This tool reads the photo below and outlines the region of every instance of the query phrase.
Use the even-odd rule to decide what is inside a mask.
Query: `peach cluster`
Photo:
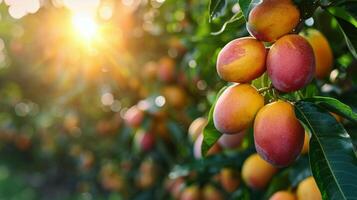
[[[301,89],[310,83],[315,76],[320,79],[326,77],[331,70],[333,55],[326,39],[320,32],[311,29],[305,34],[294,34],[297,25],[301,22],[299,10],[292,0],[263,0],[252,9],[248,17],[247,28],[252,37],[246,37],[235,39],[224,46],[218,55],[216,68],[218,74],[223,80],[234,83],[225,89],[217,101],[213,113],[213,121],[216,129],[225,135],[240,135],[254,123],[254,137],[256,149],[259,155],[266,161],[277,167],[284,167],[294,162],[301,152],[304,144],[305,132],[303,127],[295,116],[293,104],[283,100],[276,100],[266,105],[263,97],[260,92],[249,83],[266,72],[271,81],[273,89],[281,93],[293,92]],[[268,49],[263,42],[268,42],[272,44]]]

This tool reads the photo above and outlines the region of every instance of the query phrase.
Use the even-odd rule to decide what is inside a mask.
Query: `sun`
[[[72,17],[72,24],[74,28],[75,32],[79,39],[86,41],[84,42],[89,42],[95,39],[95,38],[98,34],[98,25],[95,20],[94,17],[88,14],[78,13],[79,14],[74,14]]]

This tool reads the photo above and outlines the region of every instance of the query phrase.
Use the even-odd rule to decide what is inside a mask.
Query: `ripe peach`
[[[237,172],[232,169],[228,168],[222,168],[220,172],[220,182],[222,186],[225,190],[226,191],[230,193],[234,192],[238,188],[240,184],[239,175]]]
[[[202,144],[203,140],[203,134],[200,134],[196,140],[194,144],[194,155],[196,159],[202,158],[201,149]],[[221,150],[221,148],[218,143],[215,143],[209,150],[207,153],[207,155],[212,155],[220,152]]]
[[[279,191],[275,193],[270,197],[270,199],[268,200],[296,200],[296,196],[292,193],[288,191]]]
[[[253,154],[247,158],[244,162],[242,168],[242,177],[246,184],[250,187],[254,189],[262,189],[267,186],[273,176],[278,170],[273,166],[269,163],[264,160],[257,154]]]
[[[234,84],[236,85],[229,86],[221,95],[218,99],[215,106],[213,114],[213,118],[216,129],[222,133],[229,134],[234,134],[242,131],[250,125],[259,109],[264,106],[264,100],[263,96],[259,94],[257,90],[252,86],[248,84]]]
[[[164,82],[170,82],[174,80],[175,76],[175,61],[172,59],[168,57],[164,57],[159,60],[159,65],[157,73],[158,79]]]
[[[192,185],[184,189],[181,195],[180,200],[201,200],[201,192],[198,186],[194,185]]]
[[[303,127],[295,116],[294,110],[293,106],[289,103],[280,100],[266,105],[257,114],[254,125],[254,136],[255,146],[258,153],[265,160],[276,166],[282,167],[290,164],[300,155],[303,145],[305,136]]]
[[[221,192],[215,187],[209,184],[210,185],[206,185],[203,189],[202,194],[202,198],[205,200],[223,200],[224,198]]]
[[[309,149],[309,146],[310,138],[309,134],[305,131],[305,134],[303,148],[301,154],[305,154],[308,153]]]
[[[297,194],[298,200],[322,200],[321,192],[320,191],[313,177],[311,176],[299,183],[297,190]]]
[[[304,87],[311,82],[314,75],[315,69],[315,60],[312,48],[308,42],[301,36],[295,34],[291,34],[282,37],[278,40],[275,43],[271,48],[268,53],[267,60],[267,68],[268,74],[272,81],[273,86],[280,91],[285,92],[290,92],[298,90]]]
[[[322,79],[326,77],[330,74],[332,68],[333,60],[333,54],[330,46],[327,40],[323,34],[317,30],[315,29],[307,29],[306,34],[302,34],[303,37],[307,39],[311,46],[312,46],[315,57],[316,66],[315,73],[315,77],[319,79]]]
[[[222,148],[228,149],[232,149],[240,147],[241,144],[247,131],[245,130],[244,130],[240,132],[235,134],[230,135],[228,134],[224,134],[219,138],[218,142]]]
[[[247,37],[236,39],[228,43],[220,52],[218,56],[216,69],[219,75],[225,81],[241,83],[246,83],[251,81],[257,78],[263,74],[265,70],[266,51],[265,47],[263,43],[251,37]]]
[[[298,9],[294,4],[292,0],[264,0],[254,7],[249,14],[247,25],[247,28],[250,34],[259,40],[267,42],[272,42],[276,40],[282,36],[292,31],[299,23],[300,13]]]
[[[124,116],[124,119],[126,124],[132,127],[139,127],[142,122],[144,118],[144,112],[136,106],[133,106],[127,110]]]
[[[200,134],[201,134],[204,128],[207,124],[207,119],[203,117],[198,117],[200,118],[195,119],[190,125],[188,130],[189,136],[192,141],[195,141]]]

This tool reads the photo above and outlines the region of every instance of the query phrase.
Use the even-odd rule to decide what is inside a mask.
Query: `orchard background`
[[[249,14],[262,2],[254,0],[212,0],[208,1],[138,0],[4,0],[0,2],[0,199],[180,199],[184,200],[201,199],[219,200],[224,199],[355,199],[357,195],[357,160],[356,156],[357,134],[357,2],[353,0],[263,0],[273,7],[284,2],[296,9],[296,26],[292,23],[283,24],[283,29],[288,29],[283,35],[290,33],[303,35],[312,47],[322,47],[322,53],[331,49],[331,54],[322,54],[320,58],[330,64],[326,68],[326,72],[295,91],[283,92],[278,90],[270,74],[262,72],[256,77],[243,83],[257,89],[257,94],[264,96],[263,103],[268,104],[278,99],[290,103],[294,115],[289,115],[304,127],[305,139],[295,146],[282,142],[280,145],[299,152],[289,163],[278,167],[263,160],[256,152],[256,139],[253,120],[249,121],[243,131],[230,137],[216,129],[214,114],[215,105],[224,90],[235,85],[226,81],[218,69],[217,58],[223,47],[232,40],[249,36]],[[258,23],[270,23],[281,24],[293,14],[280,15],[267,9]],[[273,47],[275,40],[263,42],[268,55]],[[244,116],[235,119],[226,116],[228,122],[238,123]],[[317,31],[319,40],[308,37]],[[254,66],[260,59],[245,61]],[[235,110],[234,105],[229,104],[226,110]],[[283,55],[284,59],[294,61],[289,55]],[[282,197],[275,194],[280,191],[284,191]],[[315,51],[314,66],[317,59]]]

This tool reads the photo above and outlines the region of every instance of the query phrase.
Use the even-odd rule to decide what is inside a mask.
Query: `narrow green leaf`
[[[311,102],[300,101],[295,104],[295,110],[297,118],[309,129],[312,135],[310,142],[310,148],[309,155],[310,163],[313,175],[322,194],[323,199],[335,200],[354,199],[357,197],[357,159],[353,149],[351,139],[341,124],[336,121],[325,109]]]
[[[338,25],[338,27],[343,35],[345,39],[345,41],[352,55],[357,59],[357,19],[345,9],[340,7],[332,7],[328,9],[329,13],[334,16],[337,21]]]
[[[233,25],[233,24],[237,26],[239,26],[243,24],[244,24],[245,21],[243,16],[242,12],[237,12],[239,13],[234,14],[229,20],[224,23],[219,31],[213,32],[212,31],[211,35],[218,35],[224,32],[224,31],[227,27],[229,25]]]
[[[223,87],[217,94],[216,99],[214,103],[210,109],[208,117],[208,123],[206,127],[204,128],[203,135],[204,136],[201,148],[201,152],[203,156],[205,156],[210,148],[216,143],[221,136],[222,134],[215,128],[213,120],[213,113],[215,105],[219,97],[227,87]]]
[[[306,99],[304,100],[307,101],[312,102],[319,105],[332,112],[342,116],[352,121],[357,123],[357,114],[353,112],[353,110],[347,105],[343,103],[336,99],[330,97],[316,96],[315,97]]]
[[[224,15],[226,6],[227,5],[226,0],[210,0],[209,7],[209,20],[210,22],[214,19],[220,16]]]
[[[239,0],[238,2],[241,10],[243,13],[245,20],[248,21],[248,18],[250,10],[255,6],[253,5],[255,5],[261,1],[259,0]]]

